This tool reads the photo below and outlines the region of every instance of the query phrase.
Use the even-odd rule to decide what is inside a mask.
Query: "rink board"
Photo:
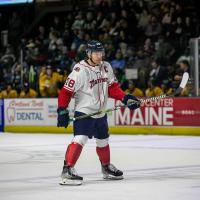
[[[108,123],[110,128],[109,131],[113,134],[154,134],[183,135],[200,135],[200,98],[171,98],[167,99],[164,99],[158,102],[147,103],[134,111],[131,111],[127,108],[123,108],[116,111],[108,113]],[[72,124],[66,129],[56,127],[57,119],[57,99],[4,99],[4,116],[5,126],[4,128],[6,132],[30,132],[61,133],[73,133]],[[109,99],[107,108],[112,108],[116,105],[118,105],[122,102]],[[69,107],[70,116],[73,117],[74,109],[74,101],[72,100]]]
[[[115,127],[109,127],[109,133],[112,134],[125,134],[129,135],[140,134],[149,135],[153,134],[160,135],[191,135],[196,136],[200,135],[200,127],[124,127],[117,126]],[[52,126],[6,126],[5,128],[5,132],[22,133],[61,133],[65,134],[66,133],[72,133],[73,131],[73,127],[71,126],[70,125],[67,129],[63,128],[59,128]]]

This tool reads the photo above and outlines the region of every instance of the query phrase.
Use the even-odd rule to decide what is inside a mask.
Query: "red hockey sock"
[[[78,159],[81,153],[83,147],[81,147],[83,146],[77,143],[71,143],[68,147],[66,152],[65,159],[67,165],[73,167]]]
[[[96,151],[102,164],[102,165],[106,165],[110,164],[110,149],[108,144],[107,146],[103,147],[96,147]]]

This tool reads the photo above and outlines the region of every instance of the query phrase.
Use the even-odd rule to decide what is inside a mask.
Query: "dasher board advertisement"
[[[167,99],[162,99],[158,101],[147,102],[142,104],[140,108],[133,111],[127,108],[122,108],[115,113],[115,125],[118,126],[174,126],[200,126],[200,98],[165,98]],[[120,102],[116,102],[117,105]]]

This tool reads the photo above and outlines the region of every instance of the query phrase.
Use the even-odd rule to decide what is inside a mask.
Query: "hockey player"
[[[58,101],[58,118],[57,127],[67,127],[69,122],[69,114],[67,107],[73,95],[75,99],[75,117],[102,110],[106,108],[108,97],[120,100],[127,105],[132,100],[138,101],[138,105],[134,104],[127,106],[131,109],[135,109],[140,106],[139,101],[136,97],[129,94],[126,95],[120,88],[115,78],[111,65],[107,62],[103,61],[104,51],[102,44],[98,41],[93,40],[88,42],[86,50],[87,59],[81,61],[75,65],[72,71],[69,75],[64,85],[59,94]],[[104,179],[123,179],[123,172],[110,163],[110,155],[109,140],[107,117],[104,113],[96,116],[74,121],[74,138],[67,148],[65,158],[63,169],[61,176],[61,184],[72,185],[78,185],[82,184],[83,178],[76,173],[74,166],[80,155],[82,150],[88,139],[94,137],[96,140],[96,151],[101,163],[103,176]]]

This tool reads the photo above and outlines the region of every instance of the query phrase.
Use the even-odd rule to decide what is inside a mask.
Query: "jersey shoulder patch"
[[[73,71],[77,72],[81,72],[83,70],[83,66],[80,64],[78,63],[73,67]]]
[[[73,69],[77,72],[81,71],[80,70],[80,66],[79,68],[78,66]]]

